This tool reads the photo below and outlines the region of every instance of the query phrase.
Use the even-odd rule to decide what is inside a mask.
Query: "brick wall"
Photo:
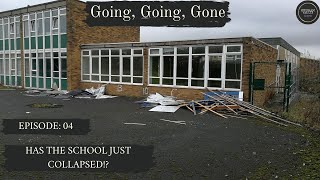
[[[85,85],[81,83],[81,51],[80,47],[82,44],[101,43],[106,43],[129,42],[140,42],[140,27],[108,27],[104,26],[98,27],[90,27],[84,22],[86,18],[87,14],[85,10],[86,5],[82,2],[75,0],[66,0],[67,4],[67,60],[68,86],[68,90],[76,89]]]
[[[306,58],[301,58],[300,61],[300,77],[302,80],[305,79],[313,79],[320,78],[320,62],[319,60],[315,60]]]
[[[243,48],[243,57],[242,80],[242,89],[244,93],[244,100],[249,102],[249,95],[250,63],[253,62],[276,62],[277,58],[277,49],[274,48],[260,41],[253,38],[245,38]],[[261,64],[257,65],[255,72],[255,79],[265,79],[266,85],[270,85],[274,81],[276,77],[276,64],[270,64],[264,63],[266,64]],[[264,90],[259,90],[254,91],[253,97],[255,105],[262,106],[269,98],[271,93],[269,88]]]
[[[119,91],[117,84],[108,84],[106,90],[108,94],[120,96],[132,96],[139,97],[148,96],[143,94],[143,89],[148,88],[149,95],[157,92],[163,95],[171,96],[171,94],[179,99],[192,100],[198,100],[203,99],[203,94],[200,93],[208,91],[204,89],[199,89],[167,87],[162,87],[148,86],[148,56],[147,47],[144,50],[144,76],[143,85],[122,85],[121,87],[122,91]],[[244,100],[248,101],[249,97],[249,84],[250,62],[269,61],[276,62],[277,56],[277,51],[276,49],[261,42],[255,39],[251,38],[245,38],[243,46],[243,60],[242,81],[243,79],[242,87],[242,91],[244,91]],[[256,78],[263,74],[266,80],[266,84],[269,84],[275,80],[275,63],[273,68],[266,66],[260,67],[256,72]],[[266,101],[269,92],[265,91],[260,91],[255,93],[254,98],[257,103],[254,104],[260,105]],[[85,88],[94,87],[96,88],[102,85],[98,83],[81,83],[79,87],[83,89]]]

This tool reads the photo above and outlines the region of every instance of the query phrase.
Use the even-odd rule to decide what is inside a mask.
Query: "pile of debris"
[[[104,85],[99,88],[96,89],[92,87],[92,88],[84,90],[79,90],[81,89],[70,91],[70,92],[62,90],[55,89],[49,90],[29,90],[25,91],[25,96],[40,97],[52,97],[67,100],[70,98],[87,99],[104,99],[118,97],[116,96],[105,95],[105,85]]]
[[[148,111],[157,112],[170,112],[172,113],[177,111],[181,106],[181,104],[183,104],[186,102],[183,100],[177,100],[176,97],[170,96],[162,96],[161,94],[157,93],[156,94],[152,94],[147,97],[148,98],[142,101],[135,102],[141,104],[141,107],[154,107]]]
[[[203,114],[207,112],[211,112],[223,118],[227,118],[230,117],[235,118],[246,119],[252,115],[274,123],[285,126],[289,124],[300,126],[300,124],[289,121],[284,119],[273,113],[266,110],[253,105],[247,102],[241,101],[239,99],[227,94],[227,93],[220,91],[213,91],[207,90],[211,93],[202,93],[208,99],[206,100],[197,101],[193,101],[180,105],[188,109],[196,115],[199,114]],[[214,95],[208,95],[212,93]]]
[[[210,112],[214,114],[223,118],[233,118],[246,119],[249,117],[258,117],[265,120],[281,125],[286,126],[289,124],[300,126],[300,124],[289,121],[284,119],[273,113],[266,110],[253,105],[249,103],[245,102],[222,91],[214,91],[208,90],[208,93],[201,93],[205,96],[204,100],[193,100],[189,102],[186,102],[182,100],[177,100],[176,97],[170,96],[164,96],[158,93],[149,95],[147,99],[142,101],[138,101],[137,103],[140,103],[142,107],[153,107],[148,111],[157,112],[169,112],[174,113],[180,108],[184,107],[190,110],[194,115],[203,114],[207,112]]]

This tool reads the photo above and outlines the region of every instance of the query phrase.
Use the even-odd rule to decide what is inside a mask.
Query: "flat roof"
[[[63,7],[67,6],[66,5],[66,0],[57,0],[49,2],[40,4],[24,7],[15,9],[2,12],[0,12],[0,18],[10,17],[11,16],[17,16],[22,14],[34,12],[46,10],[54,8]]]
[[[85,44],[81,45],[82,50],[83,49],[102,48],[114,48],[133,47],[149,47],[164,46],[168,46],[187,45],[193,45],[198,44],[196,45],[207,44],[218,44],[237,43],[242,43],[245,38],[253,38],[251,37],[241,37],[239,38],[227,38],[211,39],[191,40],[171,41],[150,42],[133,42],[113,43],[105,43],[89,44]]]
[[[300,52],[297,50],[290,44],[282,38],[280,37],[273,37],[269,38],[259,38],[259,40],[260,40],[271,45],[279,45],[290,51],[296,55],[300,57]]]

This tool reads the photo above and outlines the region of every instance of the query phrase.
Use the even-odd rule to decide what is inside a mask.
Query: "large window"
[[[176,85],[179,86],[188,86],[188,79],[189,61],[189,47],[178,47],[177,50],[177,65],[176,70],[177,68],[176,77]]]
[[[187,87],[202,88],[206,87],[220,89],[233,89],[237,90],[241,88],[241,81],[242,45],[202,45],[198,46],[189,46],[169,47],[149,48],[149,84],[159,86]]]
[[[143,53],[142,49],[122,48],[124,49],[105,49],[83,50],[82,53],[82,81],[105,82],[117,83],[130,84],[143,84]]]

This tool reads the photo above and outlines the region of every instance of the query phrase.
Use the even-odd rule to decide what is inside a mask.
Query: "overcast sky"
[[[313,24],[307,25],[300,23],[296,17],[296,6],[303,0],[264,0],[229,0],[230,4],[231,22],[227,23],[223,28],[179,28],[157,27],[141,27],[141,41],[159,41],[178,40],[201,39],[209,39],[218,38],[251,36],[259,38],[262,37],[281,37],[298,49],[301,52],[309,51],[311,55],[320,58],[320,19]],[[1,0],[0,7],[0,11],[4,11],[27,6],[51,1],[53,0],[12,0],[8,1]],[[320,0],[314,0],[315,1],[320,7]]]

